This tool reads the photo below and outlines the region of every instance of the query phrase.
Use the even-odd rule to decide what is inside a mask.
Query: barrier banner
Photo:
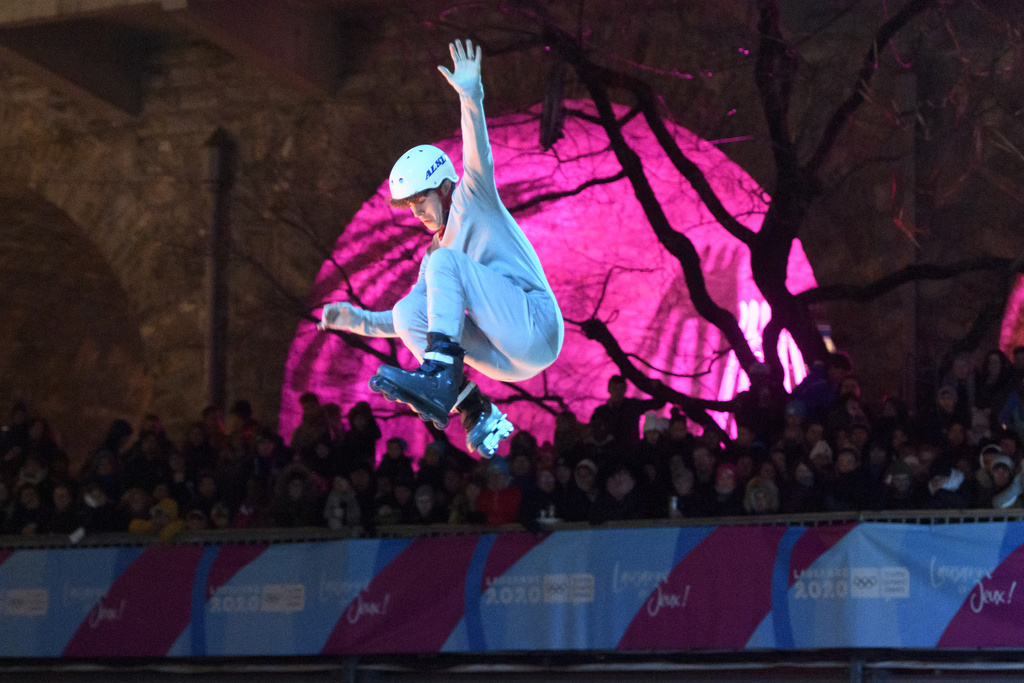
[[[156,657],[589,650],[636,650],[872,648],[995,648],[1024,646],[1024,521],[942,525],[862,524],[815,527],[765,526],[672,527],[566,530],[545,534],[512,533],[393,539],[362,539],[307,543],[59,549],[0,551],[0,657]]]

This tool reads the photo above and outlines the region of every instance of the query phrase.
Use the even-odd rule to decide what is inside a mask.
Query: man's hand
[[[321,320],[316,327],[320,330],[335,329],[346,331],[351,331],[353,327],[357,325],[358,321],[358,314],[356,309],[350,304],[346,302],[339,302],[325,305],[322,310]]]
[[[461,94],[473,92],[481,84],[481,50],[479,46],[473,47],[471,40],[466,39],[464,47],[462,41],[457,40],[449,44],[450,52],[453,60],[454,74],[443,66],[438,66],[438,70],[442,73],[455,90]]]

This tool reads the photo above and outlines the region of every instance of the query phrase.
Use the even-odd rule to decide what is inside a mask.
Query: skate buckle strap
[[[469,381],[459,394],[452,408],[452,412],[456,411],[458,407],[477,386],[474,381]]]
[[[456,362],[454,356],[432,351],[424,353],[423,359],[442,363],[448,365],[452,365]]]

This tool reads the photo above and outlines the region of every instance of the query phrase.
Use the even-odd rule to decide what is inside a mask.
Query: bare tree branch
[[[570,190],[550,192],[537,195],[521,203],[508,207],[509,212],[513,214],[520,213],[545,202],[552,201],[563,198],[578,195],[586,189],[598,185],[614,183],[626,177],[625,171],[621,171],[613,176],[599,178],[595,178],[585,181],[575,188]]]
[[[514,394],[502,399],[495,399],[494,403],[503,404],[510,404],[518,402],[529,402],[535,405],[553,415],[557,415],[558,412],[569,409],[563,397],[549,394],[538,396],[527,391],[517,384],[509,382],[501,382]],[[557,404],[558,408],[557,410],[549,404]]]
[[[782,175],[789,175],[795,172],[796,164],[793,142],[788,125],[789,100],[796,67],[794,53],[786,43],[779,27],[779,10],[776,0],[757,0],[759,15],[758,30],[760,37],[754,75],[756,84],[761,96],[761,103],[768,129],[776,165]]]
[[[1021,272],[1020,260],[1002,257],[984,256],[944,265],[934,264],[912,264],[865,285],[842,284],[823,286],[807,290],[794,297],[806,304],[841,300],[864,302],[871,301],[891,291],[904,284],[921,280],[941,280],[972,272],[996,270],[1011,272]]]
[[[621,82],[621,76],[593,64],[574,44],[555,28],[550,26],[552,41],[580,76],[597,108],[601,123],[607,134],[617,159],[633,185],[634,191],[659,241],[680,262],[691,299],[697,311],[720,330],[745,367],[757,360],[750,348],[734,315],[717,304],[710,295],[702,270],[699,254],[691,241],[672,227],[646,176],[640,157],[628,144],[617,121],[605,87],[605,79]],[[640,100],[640,107],[644,109],[644,102]]]
[[[862,57],[862,65],[850,95],[833,114],[827,125],[817,148],[805,168],[812,172],[817,172],[831,153],[841,132],[856,111],[865,100],[867,91],[877,67],[878,54],[881,48],[888,44],[894,35],[918,15],[937,4],[937,0],[911,0],[904,7],[880,27],[871,45]]]
[[[705,426],[718,426],[706,411],[731,411],[735,406],[734,401],[714,401],[692,397],[676,390],[660,381],[649,377],[631,362],[629,356],[621,347],[606,325],[597,319],[591,319],[583,322],[581,329],[586,337],[601,344],[606,353],[619,369],[622,375],[639,389],[655,398],[661,398],[676,405],[693,420]]]

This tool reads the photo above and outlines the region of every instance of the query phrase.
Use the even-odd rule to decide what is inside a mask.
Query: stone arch
[[[113,418],[126,418],[136,424],[153,397],[153,380],[147,369],[138,313],[107,260],[80,227],[67,214],[31,190],[0,190],[0,272],[4,273],[5,320],[0,323],[0,399],[7,403],[20,398],[56,425],[73,460],[80,460],[100,441]]]

